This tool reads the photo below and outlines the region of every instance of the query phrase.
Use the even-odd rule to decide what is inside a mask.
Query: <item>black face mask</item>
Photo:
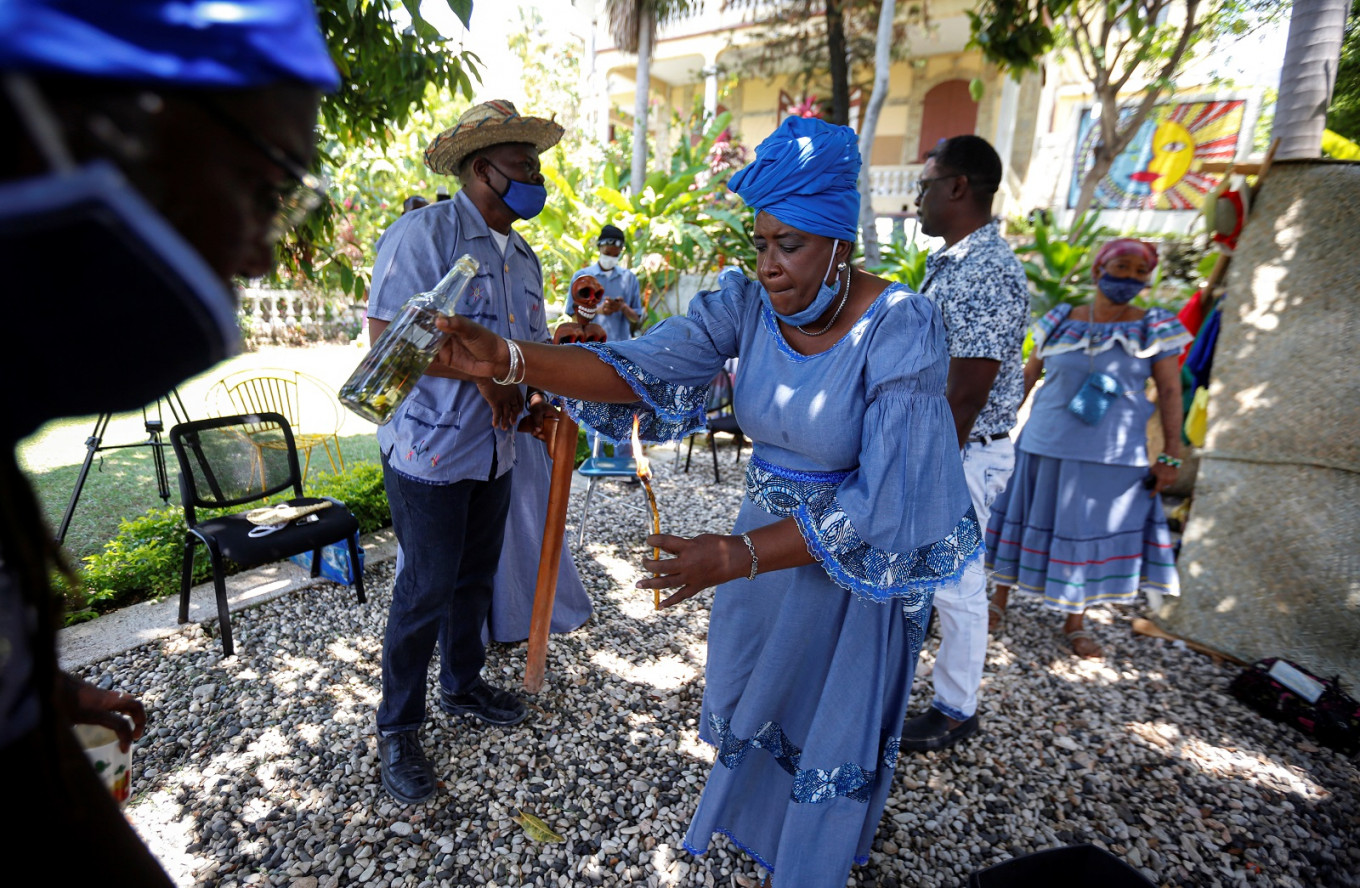
[[[0,433],[13,442],[53,418],[133,410],[161,396],[176,384],[236,353],[239,347],[235,298],[197,252],[148,204],[111,163],[98,161],[74,169],[49,156],[56,172],[0,185],[0,265],[6,277],[5,315],[11,343],[3,358],[8,390],[0,417]],[[20,118],[33,127],[32,116],[47,109],[15,102]]]

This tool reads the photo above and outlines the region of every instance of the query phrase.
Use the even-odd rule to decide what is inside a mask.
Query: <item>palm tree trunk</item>
[[[655,16],[650,4],[644,3],[639,11],[638,24],[638,39],[636,83],[630,188],[633,195],[639,195],[643,189],[646,176],[647,152],[647,134],[650,82],[650,66],[655,33]]]
[[[860,173],[859,186],[861,198],[860,213],[860,224],[865,264],[871,267],[879,263],[880,257],[871,188],[871,157],[878,119],[888,92],[890,71],[895,0],[882,0],[876,36],[874,81],[860,136],[860,153],[863,161]]]
[[[1294,0],[1271,138],[1279,138],[1281,143],[1276,155],[1277,159],[1318,157],[1339,61],[1350,0]]]

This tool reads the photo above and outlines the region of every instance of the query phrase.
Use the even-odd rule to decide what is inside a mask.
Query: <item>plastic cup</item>
[[[97,725],[74,725],[75,736],[89,758],[96,772],[108,787],[116,802],[122,807],[130,797],[132,744],[126,753],[120,749],[117,735],[112,729]]]

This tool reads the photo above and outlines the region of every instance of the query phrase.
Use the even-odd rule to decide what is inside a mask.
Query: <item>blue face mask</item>
[[[829,284],[825,282],[826,275],[830,274],[835,261],[835,251],[840,241],[833,240],[832,256],[817,295],[809,306],[799,312],[788,315],[779,313],[770,302],[768,292],[761,288],[762,297],[779,319],[790,325],[797,326],[805,325],[820,318],[829,308],[840,290],[840,277],[835,278],[835,283]]]
[[[506,191],[498,194],[507,207],[521,219],[530,219],[538,215],[545,206],[547,198],[547,190],[545,186],[523,182],[512,179],[488,160],[488,164],[505,178],[508,183]]]
[[[1138,278],[1120,278],[1106,273],[1101,276],[1097,283],[1099,291],[1112,302],[1119,305],[1126,304],[1131,301],[1149,285]]]

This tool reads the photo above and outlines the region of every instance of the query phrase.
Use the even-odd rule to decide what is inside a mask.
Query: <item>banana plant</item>
[[[1063,232],[1058,224],[1040,218],[1035,221],[1032,242],[1015,247],[1032,287],[1031,313],[1038,318],[1060,303],[1078,304],[1090,300],[1094,289],[1091,272],[1096,246],[1110,232],[1097,225],[1096,213],[1083,213],[1075,218],[1068,232]]]
[[[873,273],[894,281],[905,284],[913,290],[919,290],[925,276],[927,259],[930,253],[929,249],[923,248],[913,241],[905,244],[893,243],[880,245],[880,262],[868,269]]]

